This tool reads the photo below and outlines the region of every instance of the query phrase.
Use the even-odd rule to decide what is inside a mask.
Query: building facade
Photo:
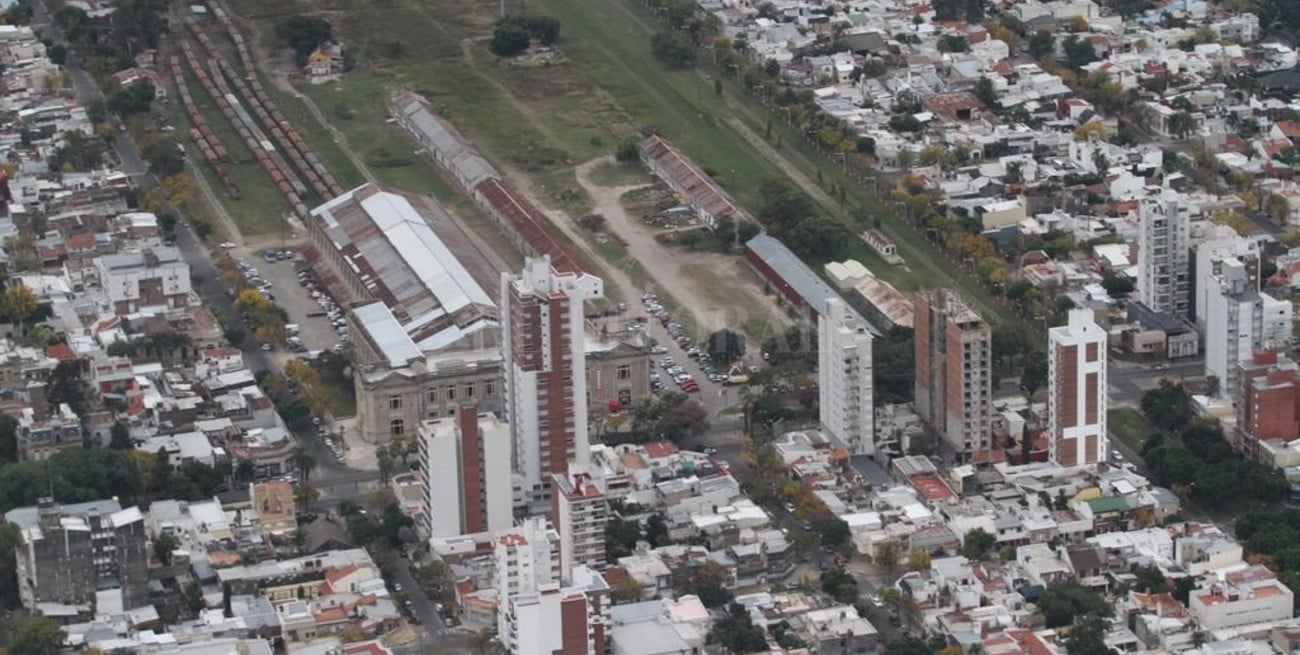
[[[1049,329],[1049,375],[1048,422],[1049,456],[1053,462],[1065,467],[1091,465],[1107,460],[1107,334],[1094,320],[1090,310],[1075,309],[1069,312],[1067,324]]]
[[[562,574],[567,579],[574,567],[583,566],[603,568],[605,561],[605,529],[609,516],[608,500],[589,474],[582,472],[557,474],[552,475],[552,517],[560,537],[561,551],[560,565]]]
[[[1187,317],[1190,298],[1188,241],[1189,237],[1189,220],[1186,209],[1182,207],[1177,192],[1168,188],[1149,187],[1139,202],[1139,257],[1140,273],[1137,285],[1138,299],[1153,310],[1179,317]]]
[[[1218,392],[1228,398],[1235,398],[1239,389],[1238,364],[1250,360],[1255,351],[1274,345],[1285,344],[1291,337],[1292,307],[1291,302],[1279,300],[1259,292],[1245,263],[1234,259],[1221,262],[1219,275],[1208,278],[1212,287],[1208,296],[1204,341],[1206,375],[1219,381]]]
[[[977,451],[988,449],[991,444],[990,432],[992,383],[991,374],[991,329],[959,296],[945,289],[918,292],[915,304],[915,395],[917,411],[940,435],[957,460],[970,461]]]
[[[157,247],[141,251],[100,256],[95,262],[100,283],[115,314],[122,315],[140,313],[164,313],[169,310],[183,309],[188,306],[192,290],[189,266],[175,247]]]
[[[567,472],[570,461],[585,465],[589,457],[587,390],[583,302],[603,297],[603,283],[599,277],[581,273],[561,273],[552,268],[549,257],[528,259],[520,275],[501,274],[501,305],[505,321],[503,339],[507,416],[512,434],[514,472],[520,476],[528,504],[545,503],[551,474]]]
[[[1294,440],[1300,433],[1300,366],[1290,358],[1273,350],[1263,350],[1254,353],[1250,361],[1239,363],[1237,376],[1239,391],[1235,404],[1237,415],[1237,448],[1249,458],[1259,459],[1259,442],[1272,441],[1285,442]]]
[[[5,520],[18,528],[20,538],[15,550],[19,595],[24,608],[34,612],[43,603],[93,606],[98,592],[116,589],[121,591],[122,607],[132,609],[149,604],[148,582],[149,544],[144,517],[138,508],[122,509],[116,499],[62,506],[44,498],[38,506],[15,509],[6,513]]]
[[[818,325],[819,336],[819,419],[823,431],[839,442],[852,454],[875,455],[874,404],[872,355],[873,329],[855,313],[847,312],[845,303],[839,299],[829,299]]]
[[[509,427],[494,415],[479,412],[472,406],[463,407],[454,417],[427,420],[420,425],[418,438],[424,478],[423,510],[424,530],[427,537],[440,538],[505,530],[513,525]]]

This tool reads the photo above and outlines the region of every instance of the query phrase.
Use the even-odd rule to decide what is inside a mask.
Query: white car
[[[219,244],[220,248],[228,250],[237,247],[233,242],[226,241]]]

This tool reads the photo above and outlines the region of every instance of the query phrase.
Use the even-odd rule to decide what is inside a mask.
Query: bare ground
[[[668,292],[708,331],[728,327],[735,329],[760,323],[770,329],[780,330],[789,323],[785,316],[761,290],[754,286],[742,257],[712,253],[687,252],[671,248],[656,241],[655,230],[629,216],[621,200],[623,195],[647,185],[602,186],[592,179],[593,170],[612,161],[609,155],[580,164],[575,170],[576,179],[591,199],[594,213],[604,216],[606,227],[625,244],[630,257],[641,264],[660,288]]]

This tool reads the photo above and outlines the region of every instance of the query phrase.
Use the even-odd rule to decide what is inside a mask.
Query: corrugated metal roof
[[[657,163],[656,168],[671,186],[688,197],[692,204],[714,216],[731,216],[738,221],[754,222],[747,212],[723,189],[690,158],[683,153],[676,145],[654,134],[641,144],[641,149],[644,157]]]
[[[496,273],[477,261],[478,277],[473,276],[461,257],[482,258],[468,242],[455,244],[461,252],[460,258],[435,230],[435,225],[442,225],[446,234],[458,233],[445,210],[433,200],[385,190],[373,184],[365,184],[313,210],[312,216],[321,222],[329,238],[346,259],[372,297],[383,302],[399,325],[416,341],[450,326],[464,326],[483,320],[495,319],[495,303],[479,281],[489,279]]]
[[[806,305],[814,310],[819,315],[824,311],[825,301],[831,298],[842,299],[837,292],[782,243],[777,239],[764,232],[757,235],[746,243],[746,248],[757,256],[779,276],[802,298]],[[849,317],[866,325],[872,334],[879,336],[880,332],[851,306],[846,301],[845,310]]]
[[[390,310],[381,302],[375,302],[352,309],[356,322],[363,326],[374,347],[388,362],[391,367],[396,368],[404,366],[410,361],[421,357],[422,353]]]

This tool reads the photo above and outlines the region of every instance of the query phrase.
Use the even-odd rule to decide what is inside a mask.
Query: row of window
[[[448,385],[442,388],[432,387],[426,389],[426,402],[431,403],[436,403],[443,399],[454,402],[457,398],[470,399],[476,398],[478,389],[477,383],[471,381],[460,385],[460,389],[455,385]],[[403,395],[392,395],[389,399],[389,406],[392,411],[402,410],[404,399]],[[483,382],[483,392],[485,396],[494,396],[496,392],[496,381],[488,380]]]

